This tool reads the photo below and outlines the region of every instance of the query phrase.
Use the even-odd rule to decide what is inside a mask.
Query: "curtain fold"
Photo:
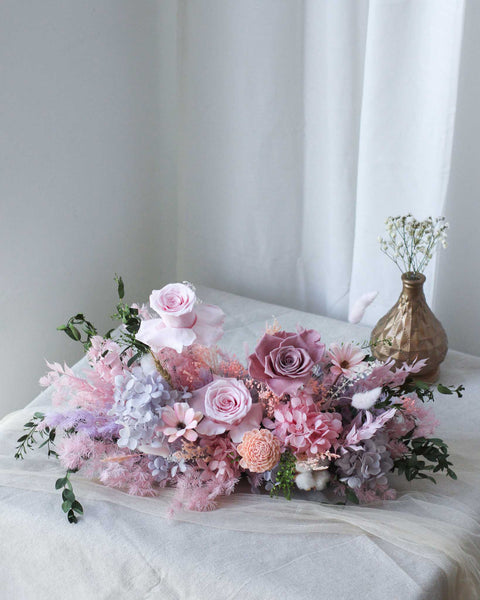
[[[200,2],[182,1],[177,14],[178,146],[177,164],[178,212],[177,277],[265,300],[344,319],[350,304],[366,291],[381,290],[378,299],[366,313],[365,322],[372,324],[393,304],[400,290],[399,273],[377,247],[386,216],[411,211],[418,217],[441,214],[448,181],[465,0],[243,0],[204,0]],[[432,298],[435,269],[429,269],[427,295]]]

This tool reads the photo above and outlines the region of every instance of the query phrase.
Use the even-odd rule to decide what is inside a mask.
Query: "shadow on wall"
[[[479,64],[480,50],[480,2],[466,2],[464,34],[459,80],[458,98],[451,171],[445,213],[450,224],[449,245],[445,252],[441,252],[439,261],[436,312],[448,334],[450,347],[480,356],[480,237],[479,233],[480,213],[480,72]]]

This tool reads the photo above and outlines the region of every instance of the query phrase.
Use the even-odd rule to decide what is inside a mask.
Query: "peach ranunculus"
[[[241,443],[237,448],[238,453],[242,458],[240,462],[241,467],[256,473],[262,473],[270,470],[280,461],[281,449],[280,441],[267,429],[255,429],[244,434]]]

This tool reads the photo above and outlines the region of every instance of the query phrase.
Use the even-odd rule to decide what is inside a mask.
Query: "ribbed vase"
[[[402,275],[403,288],[399,298],[394,306],[378,321],[371,334],[372,345],[378,340],[389,339],[392,345],[381,343],[372,346],[372,354],[378,359],[384,361],[391,357],[399,368],[404,362],[410,363],[417,359],[427,359],[427,365],[415,376],[425,381],[433,382],[437,379],[440,364],[445,358],[448,347],[448,340],[444,329],[427,304],[423,290],[425,275],[418,275],[416,279],[409,279],[407,274]]]

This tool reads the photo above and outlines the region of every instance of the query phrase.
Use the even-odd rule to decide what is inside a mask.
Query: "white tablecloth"
[[[49,408],[48,389],[23,410],[9,415],[0,422],[0,598],[9,600],[52,599],[177,599],[196,600],[367,599],[371,600],[480,599],[480,588],[474,589],[468,576],[478,567],[478,524],[480,520],[480,486],[475,464],[480,458],[480,359],[451,351],[442,367],[441,378],[445,384],[465,383],[467,390],[463,399],[441,396],[435,406],[441,425],[439,432],[463,460],[459,483],[442,479],[437,486],[423,481],[402,486],[414,490],[403,510],[401,500],[387,508],[325,507],[314,502],[275,500],[253,496],[245,497],[245,514],[236,501],[227,500],[216,513],[183,515],[184,521],[164,518],[156,508],[166,500],[134,498],[89,482],[75,481],[75,488],[87,514],[76,526],[69,525],[60,509],[60,494],[54,490],[54,480],[63,473],[56,461],[48,461],[42,453],[31,454],[20,464],[13,459],[15,441],[34,410]],[[275,316],[284,329],[293,329],[297,323],[320,330],[325,342],[369,339],[369,329],[200,287],[196,292],[203,300],[220,305],[227,315],[223,347],[243,358],[245,341],[251,349],[264,330],[265,322]],[[273,533],[272,520],[285,524],[286,533]]]

